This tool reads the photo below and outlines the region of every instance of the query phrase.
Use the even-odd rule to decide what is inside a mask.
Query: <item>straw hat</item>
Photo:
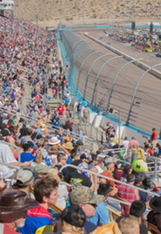
[[[72,150],[74,148],[72,143],[70,142],[66,142],[65,144],[64,142],[62,146],[67,149]]]

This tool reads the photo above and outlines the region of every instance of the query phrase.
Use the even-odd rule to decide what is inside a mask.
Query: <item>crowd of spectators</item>
[[[0,144],[0,188],[1,192],[0,203],[0,221],[7,233],[35,234],[40,233],[65,233],[70,234],[99,233],[103,224],[106,229],[110,228],[114,233],[131,234],[147,233],[147,228],[141,224],[141,217],[146,209],[152,209],[148,216],[148,220],[160,228],[157,221],[161,214],[158,208],[161,198],[151,197],[145,192],[152,190],[152,183],[147,164],[153,154],[150,150],[154,150],[156,156],[160,156],[160,146],[157,142],[157,134],[154,128],[151,137],[145,144],[145,150],[140,150],[138,141],[134,137],[129,141],[126,136],[120,146],[116,132],[111,123],[107,123],[104,129],[106,133],[106,147],[95,152],[83,143],[83,131],[79,125],[77,137],[72,135],[74,120],[71,115],[69,104],[70,100],[66,77],[66,72],[68,65],[63,66],[58,57],[55,33],[37,27],[29,23],[14,19],[12,23],[6,18],[0,16],[1,21],[0,30],[0,118],[1,139]],[[109,224],[109,210],[105,207],[110,197],[118,197],[131,205],[124,204],[119,207],[122,216],[118,223]],[[65,99],[55,110],[53,114],[47,102],[48,96],[48,87],[52,90],[52,99]],[[89,113],[85,99],[75,107],[79,118],[82,111],[86,121],[88,121]],[[64,130],[60,129],[60,120],[65,116],[66,120]],[[29,103],[22,97],[31,90]],[[53,204],[62,210],[61,215],[53,210]],[[50,132],[49,123],[58,129]],[[156,195],[161,193],[159,189],[154,188]],[[97,173],[98,177],[96,181],[94,174],[90,173]],[[146,189],[141,192],[138,187]],[[127,185],[136,185],[133,188]],[[98,196],[93,192],[98,191]],[[70,167],[64,167],[67,163]],[[131,224],[127,230],[127,224]],[[141,211],[137,214],[137,209]]]

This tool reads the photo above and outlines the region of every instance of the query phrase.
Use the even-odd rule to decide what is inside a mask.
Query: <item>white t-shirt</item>
[[[8,164],[13,162],[17,162],[9,146],[5,144],[1,143],[0,144],[0,171],[4,172],[3,173],[3,178],[5,179],[13,175],[13,174],[15,170],[16,169],[12,169],[6,166],[1,164],[1,162],[8,163]]]
[[[66,201],[68,196],[68,192],[67,187],[63,184],[61,184],[61,181],[58,186],[58,192],[59,196],[56,202],[56,205],[60,206],[63,210],[66,206]]]
[[[128,140],[124,140],[122,143],[122,144],[127,150],[129,143],[129,141]]]

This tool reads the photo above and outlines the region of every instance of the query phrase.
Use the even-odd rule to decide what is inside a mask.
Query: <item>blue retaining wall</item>
[[[101,28],[103,29],[113,27],[109,25],[80,25],[78,26],[67,26],[63,29],[69,30],[77,28],[81,28],[79,29],[84,28]],[[150,30],[150,26],[148,25],[136,25],[136,28],[141,29],[145,28],[147,29],[149,28]],[[153,28],[161,28],[161,25],[153,25]],[[125,25],[122,27],[127,28],[131,28],[131,25]]]

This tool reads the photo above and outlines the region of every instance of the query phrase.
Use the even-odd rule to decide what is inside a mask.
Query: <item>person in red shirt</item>
[[[156,146],[157,141],[158,137],[158,133],[157,133],[155,128],[153,128],[152,131],[151,137],[150,138],[152,142],[153,146],[154,149]]]
[[[153,149],[153,145],[149,145],[146,151],[147,152],[151,155],[149,156],[153,156],[154,154]]]
[[[60,104],[58,108],[57,109],[57,110],[59,114],[59,115],[63,115],[65,109],[64,109],[63,105]]]

